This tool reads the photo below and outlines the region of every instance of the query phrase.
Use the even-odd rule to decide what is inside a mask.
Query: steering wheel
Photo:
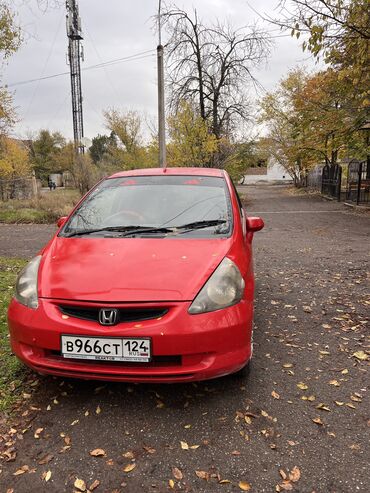
[[[113,219],[119,218],[122,216],[126,216],[140,221],[144,221],[146,219],[143,215],[136,211],[128,210],[121,210],[109,216],[105,219],[106,222],[111,223]]]

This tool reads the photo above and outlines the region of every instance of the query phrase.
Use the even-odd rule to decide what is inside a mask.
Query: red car
[[[59,231],[19,275],[14,298],[9,306],[8,319],[12,350],[28,366],[40,373],[79,378],[143,382],[180,382],[210,379],[239,371],[247,366],[252,354],[252,333],[254,281],[251,244],[254,232],[264,228],[262,218],[246,217],[232,182],[225,171],[216,169],[190,168],[168,168],[164,169],[144,169],[118,173],[99,182],[79,203],[69,216],[58,221]]]

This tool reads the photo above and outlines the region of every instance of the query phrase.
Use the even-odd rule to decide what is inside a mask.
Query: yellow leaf
[[[249,416],[245,416],[244,418],[245,422],[249,425],[252,424],[252,420]]]
[[[340,372],[343,374],[348,374],[349,373],[348,369],[344,369]]]
[[[169,485],[171,489],[173,489],[175,484],[173,480],[171,478],[169,481]]]
[[[275,391],[273,390],[271,393],[272,397],[275,399],[280,399],[280,395]]]
[[[297,385],[298,388],[302,390],[307,390],[308,388],[308,386],[303,382],[299,382]]]
[[[227,479],[223,479],[219,481],[219,484],[227,484],[231,483],[231,481]]]
[[[136,464],[134,463],[130,463],[132,464],[128,464],[124,467],[123,471],[127,473],[131,472],[136,466]]]
[[[98,406],[96,409],[96,414],[98,414],[98,416],[101,412],[101,409],[99,405]]]
[[[87,491],[86,490],[86,483],[81,479],[79,479],[77,478],[74,483],[74,487],[79,490],[83,492]]]
[[[52,474],[50,470],[48,470],[46,474],[44,479],[46,483],[47,482],[50,480]]]
[[[336,387],[340,386],[340,383],[336,380],[334,379],[334,380],[329,381],[329,384],[334,386],[338,386]]]
[[[197,449],[201,446],[199,445],[193,445],[188,448],[192,449]]]
[[[189,445],[186,443],[188,442],[180,441],[181,448],[184,450],[188,450],[189,449]]]
[[[94,457],[104,456],[106,455],[105,450],[97,448],[99,449],[95,449],[91,451],[90,450],[90,455]]]
[[[293,367],[293,364],[291,363],[287,363],[283,364],[284,369],[285,368],[289,368]]]
[[[362,351],[358,351],[354,353],[353,352],[353,356],[357,359],[361,361],[365,361],[368,359],[368,355],[365,352],[361,350]]]
[[[240,489],[240,490],[245,491],[249,491],[251,489],[251,485],[249,483],[242,481],[241,482],[240,481],[238,485]]]
[[[344,402],[336,401],[334,401],[336,405],[341,406],[345,405],[344,404]]]
[[[316,417],[318,418],[314,418],[311,420],[315,423],[319,425],[323,425],[323,422],[322,422],[320,417]]]

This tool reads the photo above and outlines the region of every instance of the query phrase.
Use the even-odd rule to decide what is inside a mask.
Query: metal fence
[[[322,177],[321,194],[336,198],[339,202],[341,194],[342,169],[342,168],[339,164],[329,166],[328,164],[323,167],[322,172]]]
[[[321,165],[317,165],[317,166],[309,171],[307,175],[306,184],[307,187],[313,190],[321,191],[322,185],[322,180],[323,166]]]
[[[348,168],[347,186],[346,193],[346,200],[356,203],[357,205],[362,204],[368,204],[370,201],[370,166],[369,161],[361,161],[354,160],[349,163]]]

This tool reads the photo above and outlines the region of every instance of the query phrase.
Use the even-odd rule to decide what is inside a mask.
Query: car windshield
[[[225,179],[218,177],[177,175],[173,176],[129,176],[107,179],[98,184],[73,214],[60,233],[61,236],[103,236],[118,237],[122,236],[169,237],[197,237],[201,238],[229,236],[232,228],[232,216],[230,198]]]

